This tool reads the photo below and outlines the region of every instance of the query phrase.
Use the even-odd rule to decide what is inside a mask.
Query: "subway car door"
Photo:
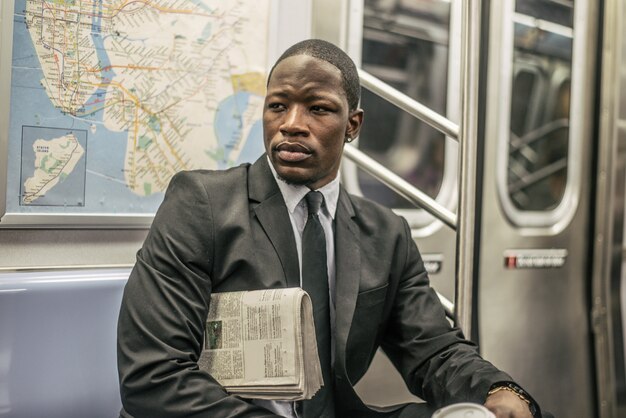
[[[536,398],[545,409],[560,417],[590,417],[595,416],[591,332],[589,324],[589,302],[590,194],[592,181],[593,115],[596,50],[597,2],[578,0],[563,1],[541,0],[504,0],[490,2],[487,91],[486,96],[479,273],[477,282],[479,338],[482,354],[509,373]]]

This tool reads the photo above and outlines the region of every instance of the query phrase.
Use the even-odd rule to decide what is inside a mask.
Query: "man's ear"
[[[345,134],[346,142],[350,142],[358,136],[363,122],[364,114],[363,109],[356,109],[351,111],[349,116]]]

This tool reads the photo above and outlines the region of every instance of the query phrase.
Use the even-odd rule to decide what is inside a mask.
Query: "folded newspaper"
[[[208,371],[229,393],[248,398],[294,401],[312,398],[323,384],[316,342],[311,300],[307,293],[299,287],[267,290],[220,293],[212,293],[205,329],[204,345],[198,364],[201,370]]]

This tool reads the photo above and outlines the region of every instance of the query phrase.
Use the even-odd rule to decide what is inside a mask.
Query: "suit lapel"
[[[360,281],[361,258],[360,245],[360,233],[352,218],[355,214],[352,204],[347,193],[341,187],[336,218],[335,240],[336,262],[336,341],[335,353],[336,365],[348,376],[345,370],[345,360],[346,344],[353,318]]]
[[[250,168],[248,176],[250,200],[259,204],[252,206],[259,222],[275,249],[281,262],[285,275],[287,287],[300,287],[300,277],[297,250],[290,219],[284,200],[269,167],[266,155],[264,153]]]

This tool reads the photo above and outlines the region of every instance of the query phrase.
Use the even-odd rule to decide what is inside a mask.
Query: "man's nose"
[[[285,113],[280,129],[281,133],[286,136],[308,136],[309,132],[306,121],[306,110],[300,106],[291,106]]]

